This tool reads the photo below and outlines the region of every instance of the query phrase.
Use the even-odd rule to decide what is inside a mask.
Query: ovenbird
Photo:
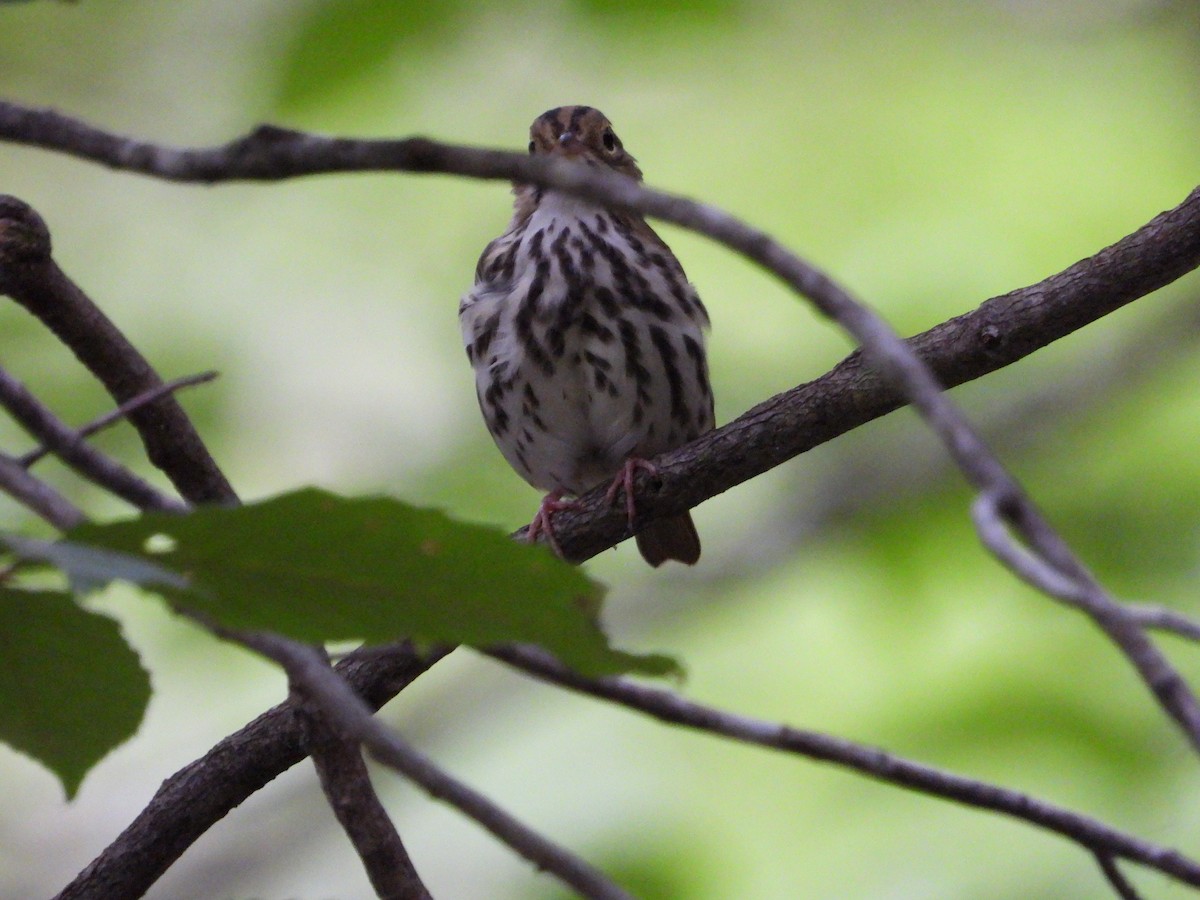
[[[516,184],[514,214],[506,231],[487,245],[478,261],[474,287],[461,299],[459,318],[467,355],[474,368],[478,399],[489,431],[510,465],[533,486],[547,493],[530,527],[530,540],[542,532],[557,550],[551,516],[572,502],[564,499],[610,481],[610,502],[623,490],[627,513],[643,558],[656,567],[669,558],[693,565],[701,555],[699,539],[689,513],[638,524],[632,486],[636,469],[655,470],[647,459],[685,443],[713,427],[713,404],[704,345],[708,314],[672,251],[640,216],[532,185]],[[642,173],[602,112],[585,105],[551,109],[532,122],[529,154],[566,158],[642,180]]]

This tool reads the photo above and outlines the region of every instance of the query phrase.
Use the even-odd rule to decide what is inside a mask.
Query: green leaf
[[[5,663],[0,668],[0,740],[38,760],[60,778],[69,799],[74,796],[87,771],[105,755],[136,732],[150,698],[149,677],[124,639],[115,620],[81,609],[68,594],[18,590],[0,587],[0,652]]]
[[[541,547],[518,544],[497,528],[456,522],[440,511],[418,508],[384,497],[348,499],[315,489],[306,489],[238,508],[203,507],[185,516],[153,514],[134,521],[81,527],[71,532],[70,540],[145,559],[147,541],[156,537],[169,548],[154,556],[149,581],[133,578],[232,628],[274,631],[307,642],[362,640],[379,644],[407,637],[424,644],[460,643],[482,648],[508,642],[538,643],[578,671],[596,675],[632,671],[661,675],[677,671],[677,664],[663,656],[635,656],[613,650],[594,619],[603,590],[579,569],[562,562]],[[184,575],[190,588],[181,590],[157,574],[162,567]]]

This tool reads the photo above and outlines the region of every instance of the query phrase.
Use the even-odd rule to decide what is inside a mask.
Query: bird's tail
[[[690,514],[686,512],[678,516],[652,521],[636,534],[637,545],[644,559],[655,568],[668,560],[675,560],[692,566],[699,560],[701,549],[699,538]]]

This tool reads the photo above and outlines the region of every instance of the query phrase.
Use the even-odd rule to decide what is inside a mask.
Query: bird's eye
[[[602,138],[603,145],[606,151],[614,154],[619,147],[619,142],[615,134],[611,128],[606,128],[603,133]]]
[[[528,147],[528,151],[531,155],[535,153],[536,144],[534,140],[530,140]]]

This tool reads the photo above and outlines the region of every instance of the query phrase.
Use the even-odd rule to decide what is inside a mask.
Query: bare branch
[[[844,739],[756,719],[694,703],[670,691],[649,687],[621,678],[587,678],[569,670],[542,649],[522,646],[493,649],[491,656],[540,679],[594,697],[620,704],[665,722],[841,766],[885,782],[980,809],[997,812],[1054,832],[1101,856],[1124,858],[1157,870],[1190,885],[1200,886],[1200,862],[1107,826],[1098,820],[1008,789],[956,775]]]
[[[219,376],[214,370],[189,376],[177,378],[145,391],[81,427],[74,432],[80,438],[87,438],[121,421],[134,411],[153,402],[163,396],[174,393],[185,388],[211,382]],[[21,456],[19,460],[27,469],[56,450],[48,446],[41,446]]]
[[[266,712],[235,733],[221,740],[206,754],[166,779],[134,821],[58,895],[58,900],[106,900],[113,897],[140,897],[208,829],[259,789],[306,757],[304,730],[297,704],[290,700]],[[421,655],[406,643],[349,655],[335,669],[371,709],[378,709],[445,655],[445,649]]]
[[[64,531],[83,523],[85,518],[82,512],[51,487],[33,476],[8,455],[0,454],[0,489],[57,528]]]
[[[148,390],[159,388],[163,383],[150,364],[93,302],[64,274],[51,257],[50,233],[35,210],[16,198],[0,195],[0,292],[9,295],[44,323],[104,385],[118,403],[123,403]],[[212,459],[179,403],[169,394],[132,411],[128,417],[141,436],[150,461],[163,470],[183,496],[192,503],[235,503],[236,495]]]
[[[1180,726],[1196,747],[1200,749],[1200,708],[1185,681],[1143,632],[1139,620],[1109,596],[1069,554],[1052,563],[1017,542],[1009,531],[1002,509],[1010,499],[990,489],[981,494],[972,506],[972,517],[982,542],[1010,571],[1040,591],[1085,612],[1122,650],[1166,711]],[[1028,513],[1025,509],[1016,509],[1006,517],[1010,522]],[[1056,547],[1057,537],[1052,535],[1042,546]]]
[[[308,701],[305,684],[293,684],[293,693],[298,695],[301,720],[306,733],[305,740],[327,800],[362,861],[377,896],[391,900],[432,900],[431,895],[421,880],[392,822],[372,786],[358,741],[342,735],[329,723],[319,704]],[[314,654],[324,661],[330,678],[341,680],[328,666],[328,658],[322,649],[314,649]],[[371,712],[364,704],[367,716]]]
[[[982,493],[972,505],[972,518],[983,545],[1015,575],[1041,592],[1077,607],[1084,607],[1088,590],[1074,578],[1063,573],[1023,545],[1016,542],[998,508],[1003,499],[992,493]]]
[[[115,460],[87,444],[83,439],[84,432],[72,429],[43,404],[18,379],[0,368],[0,403],[33,436],[44,442],[45,449],[39,453],[54,452],[76,471],[141,509],[180,512],[187,510],[187,505],[161,492]],[[14,461],[25,469],[31,464],[31,454],[27,454]]]
[[[1152,604],[1125,604],[1124,608],[1127,614],[1143,627],[1169,632],[1194,641],[1200,641],[1200,621],[1172,609]]]
[[[1139,895],[1133,886],[1125,877],[1110,854],[1098,852],[1094,854],[1103,874],[1118,896],[1124,900],[1140,900]]]
[[[980,428],[992,449],[1008,457],[1037,446],[1046,434],[1063,426],[1065,409],[1074,421],[1112,403],[1115,398],[1146,386],[1151,379],[1195,353],[1200,345],[1200,303],[1195,299],[1176,301],[1161,315],[1153,316],[1147,326],[1122,332],[1118,343],[1105,346],[1105,353],[1087,355],[1059,366],[1036,383],[1029,382],[1022,391],[989,399],[978,415]],[[818,479],[797,481],[794,492],[778,518],[762,520],[761,527],[770,530],[770,540],[764,541],[761,529],[745,528],[727,550],[724,569],[767,568],[775,561],[791,558],[814,530],[885,502],[893,505],[934,490],[950,477],[953,464],[941,448],[904,423],[882,438],[889,446],[888,460],[879,458],[879,437],[871,441],[861,434],[841,449]],[[728,578],[731,572],[705,569],[695,573],[700,580]]]
[[[484,796],[447,774],[372,715],[372,711],[344,680],[331,670],[316,649],[271,633],[238,631],[208,624],[214,634],[247,647],[279,663],[287,672],[290,680],[318,706],[329,725],[348,737],[362,742],[375,758],[417,783],[433,797],[448,802],[540,869],[551,873],[586,897],[601,900],[632,900],[631,896],[586,862],[533,831]]]

